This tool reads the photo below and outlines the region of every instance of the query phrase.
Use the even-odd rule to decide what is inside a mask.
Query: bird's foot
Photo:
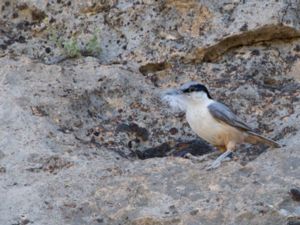
[[[203,161],[207,159],[207,156],[205,155],[203,155],[199,157],[195,156],[190,153],[187,153],[184,157],[191,160],[193,163],[198,163]]]
[[[221,164],[222,162],[226,161],[231,160],[230,154],[231,156],[232,152],[233,151],[228,150],[222,154],[214,161],[213,162],[210,166],[207,167],[207,170],[210,170],[218,168]]]
[[[199,156],[195,156],[190,153],[185,154],[185,156],[184,157],[191,160],[194,163],[199,163],[207,160],[211,157],[219,153],[217,152],[218,151],[207,154]]]

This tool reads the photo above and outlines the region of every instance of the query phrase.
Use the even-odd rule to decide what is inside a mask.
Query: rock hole
[[[166,62],[161,62],[159,63],[150,63],[143,65],[139,68],[139,71],[145,76],[149,74],[150,73],[152,73],[164,70],[170,68],[170,64]]]

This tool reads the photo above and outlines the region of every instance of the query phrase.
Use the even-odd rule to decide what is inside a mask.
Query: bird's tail
[[[279,148],[280,146],[280,144],[272,140],[262,136],[254,132],[248,131],[250,132],[247,132],[249,135],[247,139],[245,140],[248,142],[253,144],[257,143],[261,143],[266,144],[273,148]]]

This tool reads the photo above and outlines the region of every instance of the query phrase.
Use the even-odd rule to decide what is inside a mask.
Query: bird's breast
[[[193,131],[203,139],[210,143],[214,145],[224,145],[225,137],[228,132],[228,126],[224,124],[217,121],[210,113],[207,107],[200,107],[194,106],[196,107],[189,108],[186,113],[186,117],[189,124]]]

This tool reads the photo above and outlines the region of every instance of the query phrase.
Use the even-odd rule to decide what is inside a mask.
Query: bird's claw
[[[213,162],[211,165],[206,168],[206,170],[212,170],[218,168],[221,164],[222,162],[231,160],[230,154],[231,156],[232,152],[233,151],[229,151],[229,150],[225,152],[221,155],[214,161]]]

